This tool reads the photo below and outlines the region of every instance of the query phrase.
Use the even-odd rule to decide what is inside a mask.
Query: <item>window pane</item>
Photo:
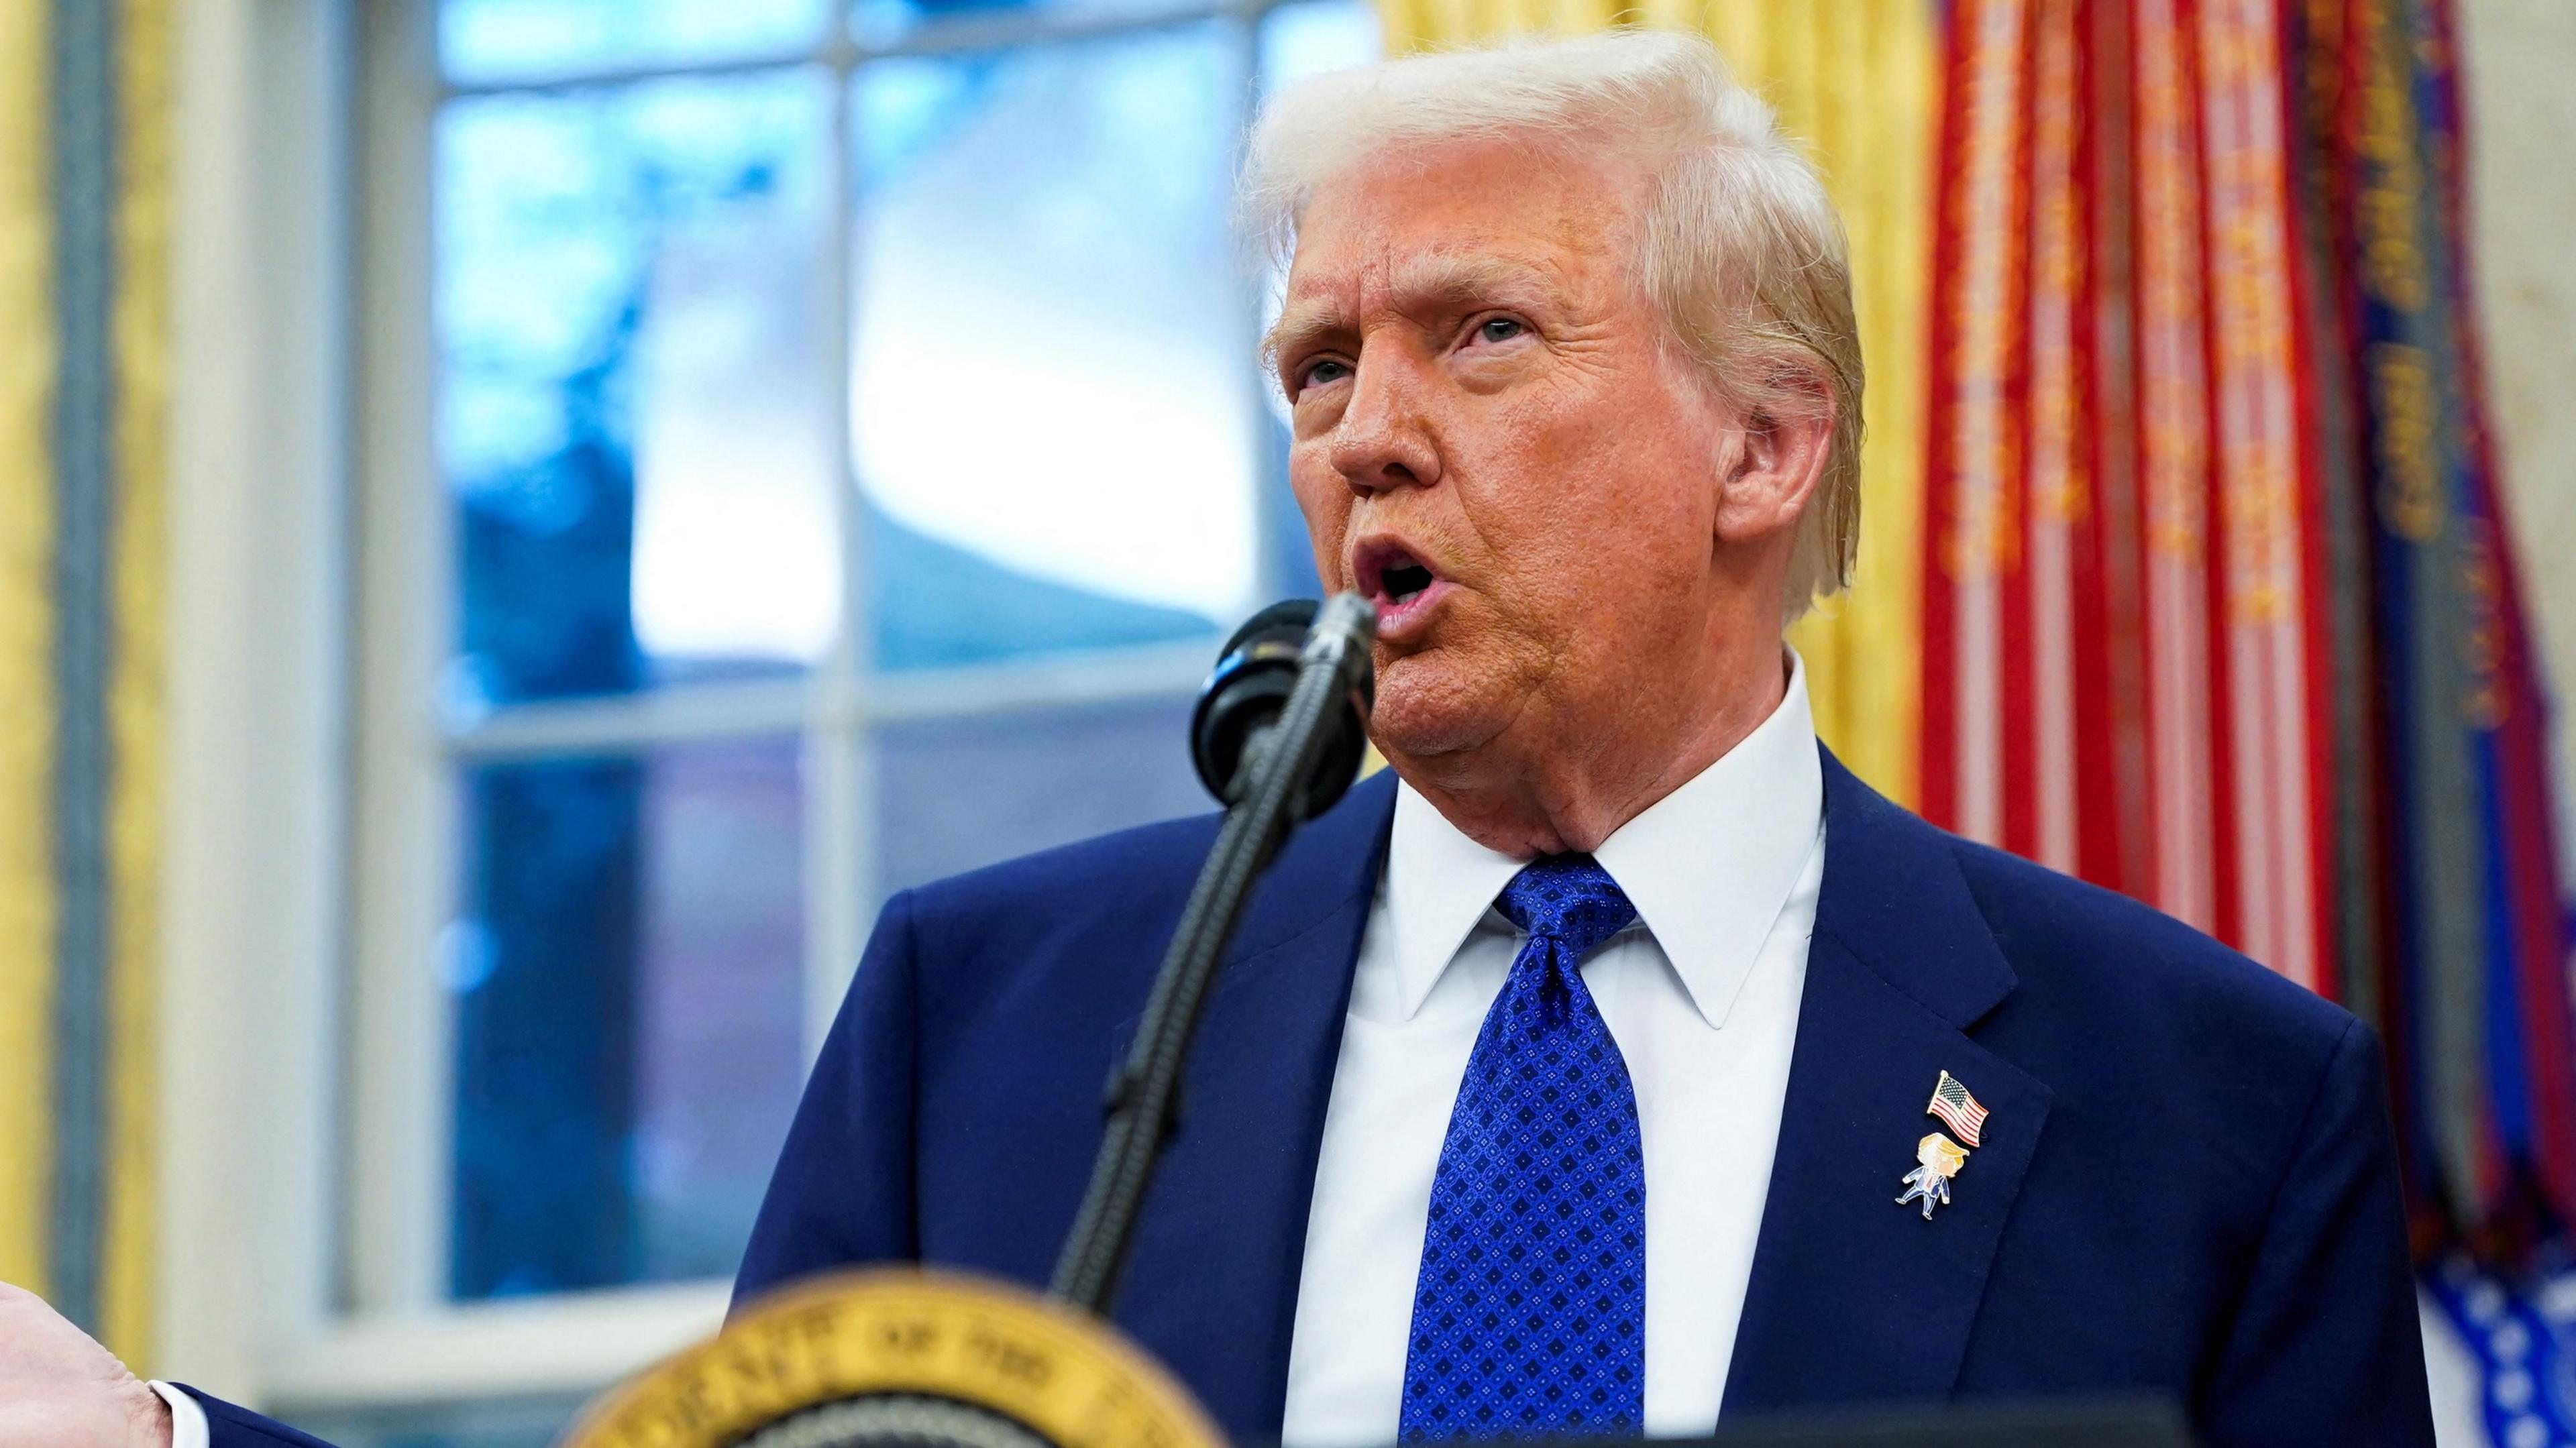
[[[1220,26],[1198,25],[1153,34],[997,54],[880,61],[862,70],[856,98],[859,128],[852,448],[869,512],[871,595],[884,667],[901,668],[1065,647],[1097,647],[1205,634],[1236,618],[1258,597],[1255,481],[1259,444],[1249,304],[1226,223],[1230,157],[1244,80]]]
[[[1114,704],[1043,707],[960,720],[921,721],[890,726],[878,733],[880,877],[887,893],[1016,856],[1142,823],[1206,812],[1215,807],[1196,780],[1187,752],[1188,698]]]
[[[469,84],[526,79],[569,71],[783,53],[815,43],[831,10],[827,0],[443,0],[438,18],[441,67],[452,80]]]
[[[1196,8],[1218,9],[1217,0],[1132,0],[851,0],[852,33],[862,44],[887,45],[901,40],[909,30],[946,21],[991,22],[1015,14],[1073,15],[1107,17],[1174,14]]]
[[[798,1093],[803,1067],[802,837],[797,745],[780,740],[696,744],[629,758],[499,764],[470,769],[461,778],[465,900],[440,949],[456,1017],[451,1292],[459,1299],[732,1274]]]
[[[437,309],[440,371],[439,459],[457,511],[459,648],[446,693],[461,711],[522,699],[621,691],[675,679],[791,671],[826,648],[836,623],[839,578],[832,491],[840,472],[826,385],[829,336],[819,284],[828,237],[830,83],[817,71],[663,82],[577,94],[497,96],[450,103],[437,124]]]
[[[1272,9],[1262,20],[1260,32],[1261,82],[1266,93],[1305,76],[1372,63],[1383,57],[1383,24],[1374,5],[1364,0],[1301,0]]]

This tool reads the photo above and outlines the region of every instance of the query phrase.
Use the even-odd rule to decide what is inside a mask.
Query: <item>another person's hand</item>
[[[0,1282],[0,1448],[169,1448],[174,1434],[169,1406],[115,1357],[33,1294]]]

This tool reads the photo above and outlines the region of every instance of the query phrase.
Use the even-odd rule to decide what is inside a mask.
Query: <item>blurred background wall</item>
[[[1293,76],[1433,43],[1612,22],[1608,6],[1341,0],[662,0],[0,0],[0,1148],[0,1277],[45,1291],[145,1370],[264,1403],[352,1446],[542,1443],[587,1391],[711,1327],[804,1066],[886,892],[1025,850],[1199,807],[1178,729],[1217,635],[1258,601],[1314,587],[1252,347],[1266,285],[1226,233],[1228,171],[1250,106]],[[1945,241],[1978,93],[2031,76],[2071,3],[1720,0],[1629,15],[1709,32],[1819,158],[1850,224],[1871,384],[1862,586],[1800,629],[1828,739],[1883,789],[2045,859],[2051,843],[1972,816],[1954,779],[1980,695],[1940,669],[1940,541],[1962,515],[1941,310],[1959,298],[1942,246],[2038,243],[2048,208]],[[2576,679],[2576,266],[2569,263],[2576,12],[2556,0],[2460,0],[2452,51],[2466,112],[2460,299],[2430,312],[2477,334],[2486,406],[2536,680]],[[2485,1111],[2451,1133],[2428,1105],[2414,1155],[2448,1437],[2505,1441],[2556,1379],[2527,1373],[2576,1310],[2550,1259],[2540,1145],[2494,1126],[2504,1033],[2470,1038],[2467,1080],[2420,1071],[2422,1098]],[[2302,37],[2374,7],[2301,3],[2248,10]],[[2082,75],[2126,87],[2131,48],[2090,29]],[[2323,945],[2292,973],[2351,998],[2345,951]],[[1961,18],[2019,26],[2002,69],[1961,37]],[[2556,731],[2556,782],[2514,805],[2563,811],[2576,737]],[[2129,425],[2098,398],[2014,424]],[[2042,767],[2004,744],[1984,766],[2018,790]],[[2402,996],[2451,979],[2429,965],[2373,1010],[2408,1030]],[[2314,473],[2333,428],[2309,422],[2291,444]],[[2104,813],[2108,832],[2217,831]],[[2167,6],[2081,7],[2125,29]],[[2261,83],[2296,85],[2284,48]]]

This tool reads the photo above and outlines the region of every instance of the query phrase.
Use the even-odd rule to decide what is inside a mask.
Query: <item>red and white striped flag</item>
[[[1927,1110],[1946,1124],[1970,1147],[1980,1146],[1980,1132],[1988,1113],[1963,1086],[1945,1070],[1940,1073]]]

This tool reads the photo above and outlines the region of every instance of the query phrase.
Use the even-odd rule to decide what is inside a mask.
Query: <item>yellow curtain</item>
[[[153,1324],[157,1183],[158,989],[165,742],[163,684],[167,630],[167,421],[171,388],[171,291],[176,40],[175,0],[122,0],[118,38],[121,168],[114,223],[118,281],[112,319],[116,409],[112,423],[118,467],[118,510],[111,550],[115,650],[108,702],[115,771],[108,812],[112,900],[109,995],[113,1065],[108,1084],[108,1175],[100,1282],[100,1331],[103,1340],[145,1372]]]
[[[0,1279],[53,1297],[66,1289],[56,1268],[66,1234],[56,1197],[67,1150],[99,1165],[94,1231],[91,1301],[70,1305],[105,1342],[142,1368],[149,1352],[153,1287],[156,992],[166,578],[165,513],[174,16],[170,0],[121,0],[112,25],[116,98],[111,243],[114,289],[105,323],[112,381],[113,529],[107,539],[106,790],[104,859],[66,864],[54,831],[59,754],[58,543],[57,406],[66,320],[58,309],[56,184],[63,164],[52,129],[55,21],[80,0],[0,0]],[[108,903],[104,982],[104,1060],[67,1060],[57,1048],[57,963],[65,872],[98,865]],[[93,1141],[65,1137],[55,1093],[64,1070],[103,1072],[103,1107]]]
[[[1852,769],[1903,803],[1915,799],[1920,685],[1919,658],[1927,199],[1937,140],[1939,43],[1934,0],[1647,0],[1633,7],[1596,0],[1379,0],[1390,54],[1475,43],[1523,32],[1583,33],[1625,23],[1691,30],[1709,35],[1739,78],[1765,96],[1818,165],[1850,232],[1855,299],[1868,375],[1861,540],[1854,588],[1799,625],[1791,637],[1807,662],[1820,733]]]
[[[56,359],[49,296],[51,238],[45,137],[47,12],[39,0],[7,0],[0,4],[0,1279],[42,1290],[52,1140],[49,1123],[51,956],[54,925],[48,783],[51,757],[49,569],[53,486],[45,422]]]

